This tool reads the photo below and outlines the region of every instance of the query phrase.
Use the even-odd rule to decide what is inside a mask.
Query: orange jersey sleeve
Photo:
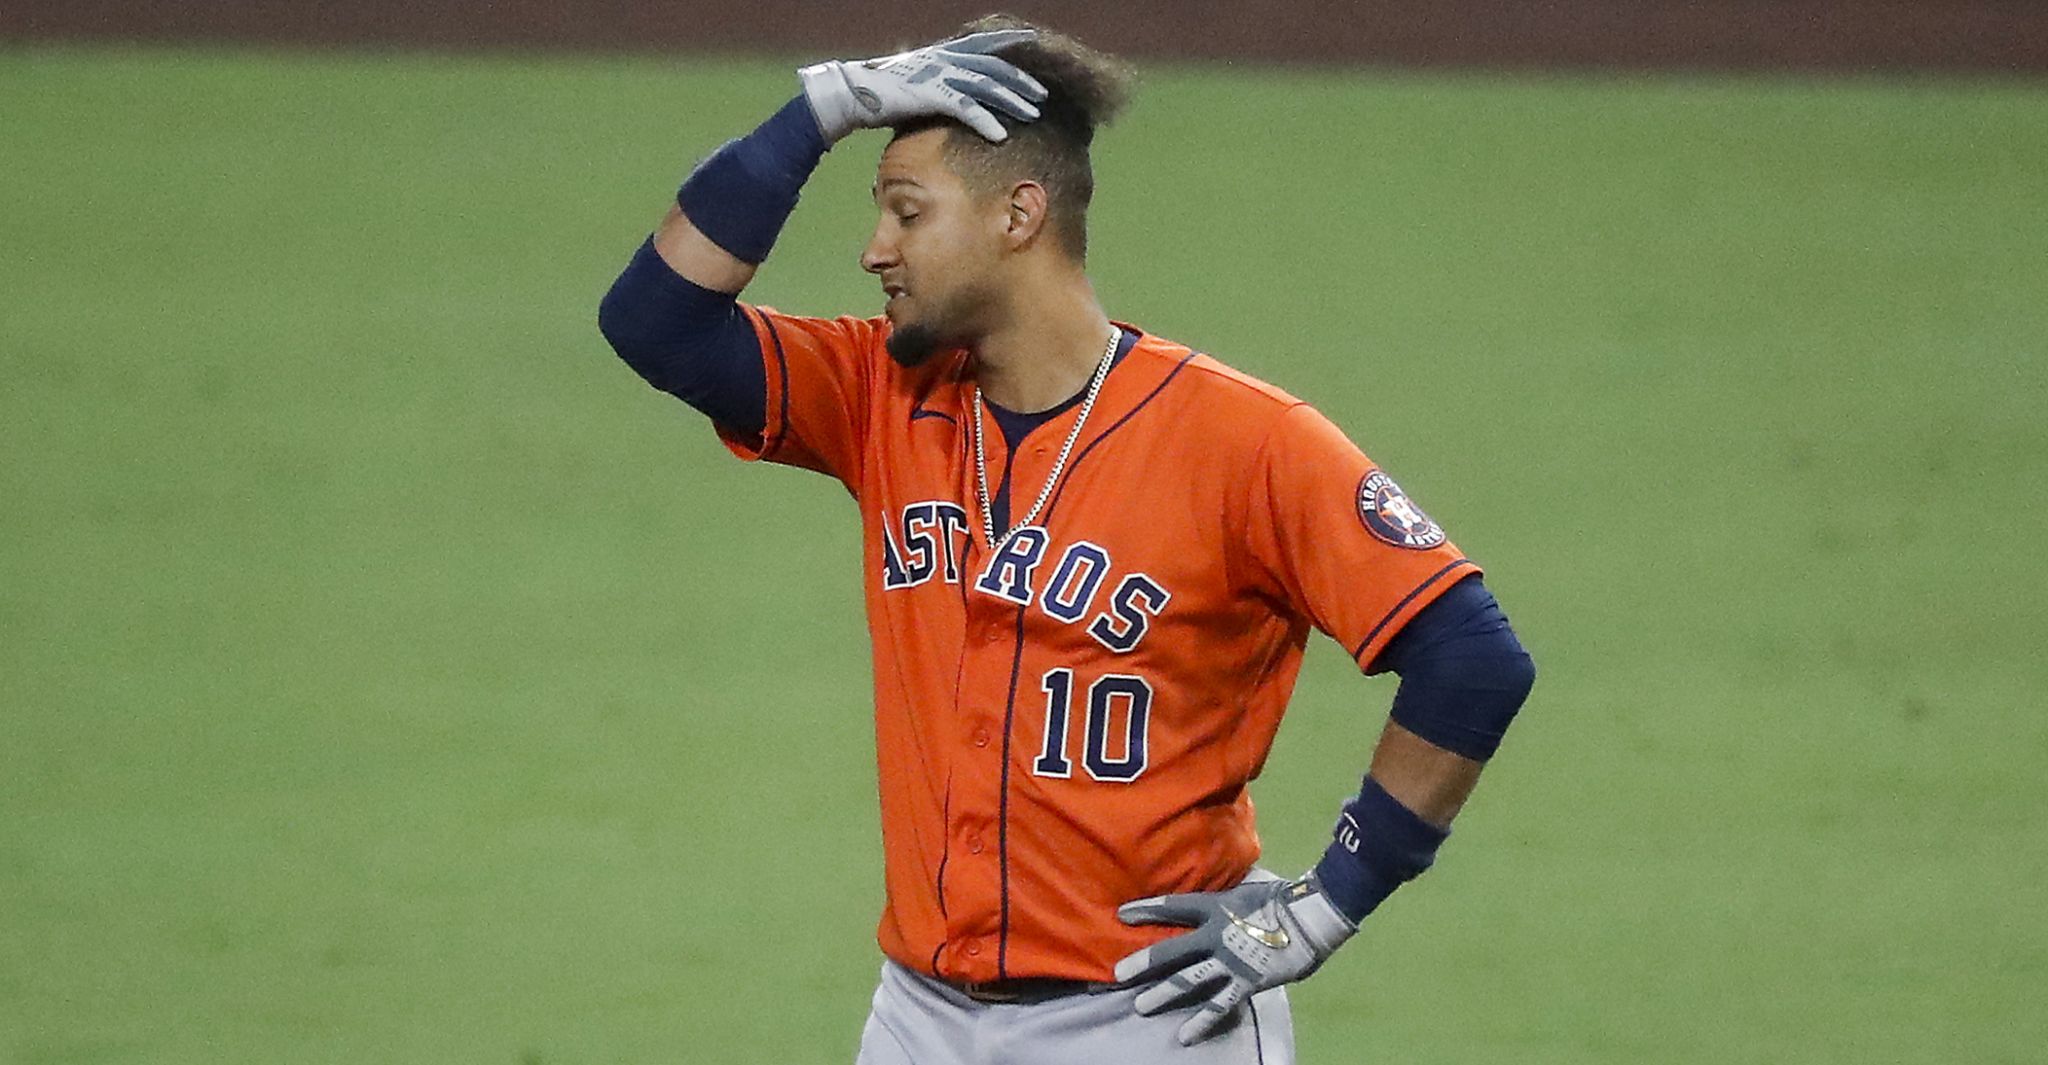
[[[766,370],[766,405],[763,431],[757,435],[718,425],[719,438],[736,455],[749,461],[762,460],[814,470],[837,478],[857,493],[874,382],[874,358],[884,336],[880,321],[850,317],[823,319],[785,315],[770,308],[741,304],[755,330]]]
[[[1250,470],[1242,540],[1256,582],[1345,647],[1364,669],[1408,619],[1462,576],[1480,572],[1398,485],[1324,416],[1305,403],[1290,407],[1274,424]]]

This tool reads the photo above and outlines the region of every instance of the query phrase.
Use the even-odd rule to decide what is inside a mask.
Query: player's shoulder
[[[1211,426],[1223,421],[1257,430],[1272,426],[1290,410],[1304,405],[1302,400],[1282,388],[1231,365],[1215,355],[1157,335],[1147,334],[1134,351],[1160,363],[1172,365],[1170,381],[1179,394],[1177,407],[1197,407]]]

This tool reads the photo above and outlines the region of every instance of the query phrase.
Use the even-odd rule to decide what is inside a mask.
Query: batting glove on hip
[[[1127,955],[1114,967],[1119,984],[1152,983],[1136,996],[1136,1012],[1149,1016],[1198,1002],[1201,1006],[1177,1031],[1181,1045],[1192,1045],[1221,1030],[1253,993],[1303,979],[1358,930],[1326,897],[1313,874],[1293,882],[1267,874],[1222,892],[1158,896],[1125,903],[1117,914],[1128,925],[1166,924],[1195,929]]]
[[[991,142],[1003,142],[1008,135],[995,111],[1021,122],[1036,119],[1048,90],[1034,78],[991,53],[1035,37],[1034,31],[1020,29],[979,32],[899,54],[860,61],[830,61],[803,68],[798,72],[804,92],[829,146],[856,129],[888,127],[918,117],[935,116],[957,119]]]

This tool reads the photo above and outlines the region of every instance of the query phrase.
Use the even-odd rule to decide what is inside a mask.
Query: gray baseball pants
[[[1193,1007],[1151,1017],[1138,1016],[1133,1005],[1138,989],[1075,994],[1027,1004],[987,1004],[972,1000],[951,986],[887,960],[864,1032],[856,1065],[1295,1065],[1291,1012],[1283,987],[1253,995],[1249,1008],[1232,1028],[1192,1047],[1180,1047],[1174,1035]]]

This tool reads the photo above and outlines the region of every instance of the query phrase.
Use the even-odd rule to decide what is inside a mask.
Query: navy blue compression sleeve
[[[1533,662],[1519,642],[1501,608],[1478,575],[1466,577],[1419,612],[1392,639],[1371,666],[1370,673],[1394,672],[1402,678],[1391,711],[1393,721],[1434,745],[1480,762],[1494,755],[1508,726],[1535,682]]]
[[[651,238],[643,244],[601,302],[598,326],[619,356],[653,387],[670,393],[721,424],[743,432],[760,432],[765,425],[766,375],[757,337],[733,295],[703,288],[676,274],[656,252]]]
[[[757,265],[764,260],[798,200],[800,191],[828,148],[806,97],[799,95],[745,137],[729,141],[703,160],[678,189],[677,204],[698,231],[737,259]]]
[[[1402,678],[1391,715],[1394,721],[1433,745],[1481,762],[1491,757],[1534,683],[1534,666],[1493,597],[1477,575],[1467,577],[1415,615],[1373,663],[1370,673],[1394,671]],[[1359,794],[1342,810],[1333,839],[1314,872],[1334,905],[1354,922],[1362,920],[1401,884],[1427,870],[1449,832],[1412,813],[1367,774]]]

